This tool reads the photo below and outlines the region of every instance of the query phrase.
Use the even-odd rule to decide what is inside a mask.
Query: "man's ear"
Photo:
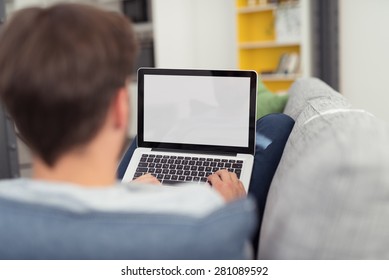
[[[113,122],[115,129],[117,128],[121,129],[123,128],[127,129],[127,125],[129,121],[129,108],[130,106],[129,101],[129,97],[128,92],[126,87],[125,87],[118,89],[116,96],[113,101],[112,106],[112,112]]]

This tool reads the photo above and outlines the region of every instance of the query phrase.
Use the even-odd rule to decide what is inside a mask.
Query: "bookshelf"
[[[253,0],[236,0],[237,24],[238,57],[240,69],[249,69],[256,70],[264,83],[272,92],[276,93],[285,92],[297,78],[310,75],[310,49],[309,12],[309,0],[289,1]]]

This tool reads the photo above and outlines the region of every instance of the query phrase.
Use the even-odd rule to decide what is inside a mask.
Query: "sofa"
[[[318,79],[309,78],[296,81],[289,91],[289,98],[284,111],[296,121],[269,190],[261,230],[258,254],[258,259],[389,259],[389,147],[389,133],[387,125],[369,113],[352,107],[343,96]],[[246,243],[255,229],[255,206],[251,200],[239,200],[207,216],[198,218],[181,215],[133,213],[129,215],[124,213],[105,213],[93,211],[78,212],[56,207],[23,203],[0,197],[0,259],[244,259],[253,256]]]
[[[112,259],[121,260],[134,259],[147,260],[154,259],[158,260],[191,259],[248,259],[252,257],[253,253],[248,241],[256,226],[255,205],[252,200],[244,199],[233,202],[203,217],[174,214],[146,213],[131,213],[105,212],[87,209],[71,209],[65,208],[60,205],[39,205],[0,196],[0,260],[35,259],[60,259],[70,260],[93,259]]]
[[[295,125],[291,133],[269,190],[261,230],[258,255],[259,259],[389,259],[389,132],[387,124],[365,111],[352,107],[346,98],[318,79],[304,78],[296,81],[289,91],[289,99],[283,112],[295,119]]]

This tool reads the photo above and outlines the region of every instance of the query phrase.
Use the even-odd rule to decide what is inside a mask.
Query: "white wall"
[[[339,15],[340,25],[340,90],[349,100],[356,107],[365,109],[388,122],[389,122],[389,34],[388,30],[389,24],[389,0],[340,0],[340,11]]]
[[[235,11],[235,0],[153,0],[153,22],[156,56],[156,67],[185,68],[237,68],[237,53]]]

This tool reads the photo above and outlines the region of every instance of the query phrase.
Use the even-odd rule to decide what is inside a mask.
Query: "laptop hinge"
[[[230,152],[214,151],[202,151],[186,150],[182,150],[159,148],[152,148],[152,151],[159,152],[178,153],[182,153],[201,154],[207,155],[226,156],[237,156],[237,153]]]

